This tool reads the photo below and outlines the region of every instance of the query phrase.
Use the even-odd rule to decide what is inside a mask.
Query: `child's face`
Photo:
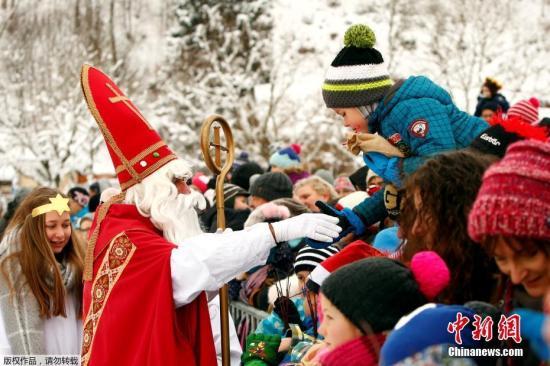
[[[539,297],[544,296],[547,291],[550,290],[550,274],[548,268],[550,268],[550,260],[544,252],[540,249],[532,253],[525,250],[521,250],[521,243],[517,241],[517,250],[512,249],[502,236],[497,242],[494,251],[494,255],[496,263],[500,270],[509,277],[514,284],[521,284],[529,295],[533,297]]]
[[[71,236],[72,229],[70,221],[70,216],[68,212],[63,212],[61,216],[55,211],[50,211],[45,214],[44,222],[46,235],[53,252],[57,254],[62,252],[64,248],[68,243]]]
[[[324,336],[324,340],[329,350],[331,350],[350,341],[360,338],[362,335],[361,331],[348,319],[324,296],[320,296],[321,306],[323,314],[323,317],[321,325],[319,329],[319,333]]]
[[[234,209],[237,210],[245,210],[250,208],[250,206],[248,204],[248,200],[246,196],[238,196],[235,198],[234,205]]]
[[[491,111],[493,110],[487,109],[483,109],[481,113],[481,118],[485,120],[488,123],[490,123],[495,113],[495,112]]]
[[[343,117],[343,125],[352,129],[356,133],[368,133],[368,124],[367,119],[365,119],[363,115],[358,108],[335,108],[334,111],[339,115]]]
[[[313,189],[311,185],[305,185],[296,190],[295,195],[295,199],[306,206],[313,212],[320,212],[320,210],[315,204],[316,200],[317,201],[327,202],[330,198],[328,194],[320,194]]]

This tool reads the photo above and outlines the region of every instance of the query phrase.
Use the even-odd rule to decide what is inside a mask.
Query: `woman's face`
[[[321,296],[321,306],[323,313],[323,318],[319,329],[319,333],[324,336],[324,340],[329,350],[332,350],[337,347],[353,340],[360,338],[362,335],[361,331],[347,318],[324,296]]]
[[[514,284],[521,284],[529,295],[533,297],[540,297],[545,295],[550,288],[550,260],[544,251],[539,249],[534,252],[529,252],[521,247],[521,241],[515,241],[512,245],[520,250],[513,250],[502,236],[498,240],[494,250],[495,261],[501,272],[507,275]]]
[[[55,211],[50,211],[45,214],[45,229],[46,235],[53,252],[56,254],[61,253],[68,242],[71,236],[72,228],[71,230],[70,216],[68,212],[63,212],[62,216]]]
[[[352,129],[356,133],[368,133],[368,125],[367,121],[359,110],[358,108],[335,108],[334,111],[339,115],[343,117],[343,125],[348,128]]]
[[[312,212],[320,212],[320,210],[315,204],[316,201],[328,202],[329,198],[329,194],[320,194],[316,191],[309,185],[305,185],[296,190],[295,194],[296,200],[308,207]]]

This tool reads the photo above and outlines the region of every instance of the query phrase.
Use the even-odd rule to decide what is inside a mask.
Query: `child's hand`
[[[404,157],[404,154],[396,147],[383,137],[377,134],[361,133],[359,134],[350,134],[346,143],[349,151],[356,155],[361,151],[365,153],[375,152],[383,154],[389,157]]]

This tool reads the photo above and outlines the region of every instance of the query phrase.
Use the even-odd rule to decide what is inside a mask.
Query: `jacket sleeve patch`
[[[410,134],[415,137],[420,138],[425,138],[428,133],[429,129],[429,125],[426,119],[416,119],[409,125],[408,129]]]

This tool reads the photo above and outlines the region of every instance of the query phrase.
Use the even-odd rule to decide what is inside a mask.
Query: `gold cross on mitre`
[[[106,82],[106,86],[114,93],[114,97],[109,97],[109,101],[112,103],[116,103],[121,102],[123,103],[132,111],[147,125],[150,130],[153,130],[153,128],[148,122],[145,118],[140,112],[140,111],[135,108],[130,102],[129,98],[128,98],[124,95],[117,92],[117,91],[113,86]]]
[[[64,212],[71,212],[68,203],[70,199],[62,197],[59,193],[55,198],[49,198],[50,203],[42,205],[37,207],[32,210],[32,218],[48,212],[55,211],[61,216]]]

